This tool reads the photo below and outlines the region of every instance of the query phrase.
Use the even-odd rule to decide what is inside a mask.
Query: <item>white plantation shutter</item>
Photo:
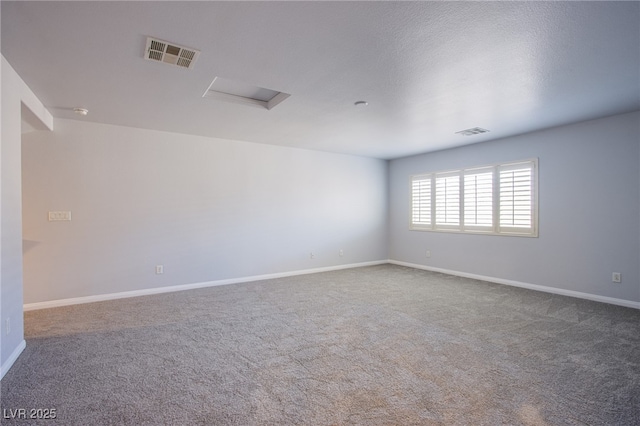
[[[412,177],[412,186],[411,229],[430,228],[432,224],[432,205],[431,201],[432,183],[432,175],[421,175]]]
[[[507,233],[530,234],[536,234],[537,232],[535,224],[536,220],[536,207],[537,205],[535,184],[536,180],[536,165],[534,161],[499,166],[499,226],[500,232]]]
[[[460,174],[448,174],[442,175],[436,175],[435,184],[435,202],[436,228],[445,229],[449,229],[458,228],[460,224]]]
[[[418,230],[481,233],[501,235],[530,236],[536,237],[538,233],[537,214],[537,159],[518,162],[498,164],[468,169],[411,176],[411,211],[410,228]]]
[[[493,230],[493,213],[494,209],[493,202],[493,191],[494,169],[489,167],[489,169],[473,170],[465,172],[464,179],[464,229],[483,231],[489,231]]]

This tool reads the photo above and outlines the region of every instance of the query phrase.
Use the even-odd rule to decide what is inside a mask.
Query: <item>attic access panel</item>
[[[203,97],[224,101],[250,105],[260,106],[270,110],[279,104],[290,96],[290,94],[256,86],[251,85],[241,82],[223,78],[215,77],[210,85],[203,95]]]

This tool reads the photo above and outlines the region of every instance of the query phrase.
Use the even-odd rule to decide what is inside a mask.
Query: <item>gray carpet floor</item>
[[[640,425],[640,311],[631,309],[391,265],[384,265],[28,312],[24,315],[27,348],[1,382],[1,404],[4,415],[17,408],[56,409],[56,418],[38,424],[91,425],[280,425],[287,424],[330,425],[356,424],[367,425],[457,424],[490,425]],[[34,421],[2,419],[2,424],[30,424]]]

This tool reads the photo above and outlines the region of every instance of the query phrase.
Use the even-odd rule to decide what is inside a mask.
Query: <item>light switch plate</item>
[[[52,211],[48,212],[48,220],[51,221],[71,221],[71,211]]]

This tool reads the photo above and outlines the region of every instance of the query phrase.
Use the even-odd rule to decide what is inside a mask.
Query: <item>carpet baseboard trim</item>
[[[241,283],[264,280],[309,274],[376,265],[387,264],[389,260],[385,260],[373,261],[341,265],[301,270],[228,279],[171,286],[121,292],[48,301],[23,304],[23,310],[28,311],[103,301],[173,292],[209,287]]]
[[[7,360],[0,366],[0,381],[13,365],[23,351],[26,347],[26,341],[23,339],[20,343],[11,354]]]
[[[501,284],[533,290],[595,301],[627,307],[631,308],[640,309],[640,302],[636,302],[623,299],[614,298],[587,293],[539,285],[481,275],[433,267],[394,260],[389,260],[389,263],[397,265],[403,266],[451,275],[480,280],[494,283]]]

